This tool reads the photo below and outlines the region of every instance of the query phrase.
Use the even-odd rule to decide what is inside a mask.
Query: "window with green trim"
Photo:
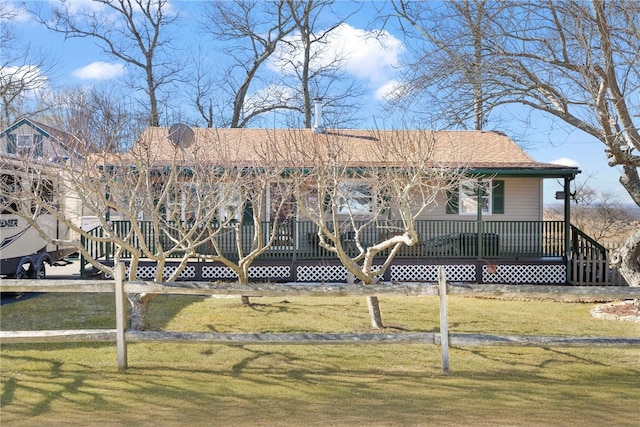
[[[338,214],[345,214],[356,215],[361,214],[369,214],[371,211],[373,198],[370,187],[366,184],[354,182],[341,183],[338,195]]]
[[[479,205],[481,206],[483,215],[504,214],[504,181],[492,179],[490,180],[478,180],[468,179],[460,182],[457,190],[448,192],[447,199],[446,214],[473,215],[477,215]]]
[[[8,134],[7,153],[33,157],[37,158],[42,156],[42,135],[26,133],[20,133],[16,134]]]

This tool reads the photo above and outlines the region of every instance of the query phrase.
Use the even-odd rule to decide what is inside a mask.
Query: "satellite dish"
[[[187,125],[183,124],[175,124],[170,127],[168,137],[171,142],[176,146],[180,148],[186,148],[193,144],[195,139],[195,135],[193,129]]]

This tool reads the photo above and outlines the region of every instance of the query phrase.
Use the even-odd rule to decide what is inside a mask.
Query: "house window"
[[[27,156],[40,157],[42,154],[42,141],[40,135],[26,134],[20,133],[22,134],[9,134],[8,139],[7,152],[11,154],[16,154],[22,156]]]
[[[269,209],[267,213],[268,215],[267,220],[272,221],[276,220],[281,222],[294,219],[296,218],[296,203],[289,185],[282,183],[270,183],[268,194],[267,196]]]
[[[364,214],[369,214],[371,211],[371,206],[372,198],[371,191],[368,185],[350,182],[341,185],[338,196],[338,214],[345,214],[353,215]]]
[[[241,217],[242,207],[242,200],[239,193],[229,192],[223,195],[221,193],[220,205],[218,209],[217,216],[220,222],[225,223],[225,224],[230,222],[232,223],[240,221]]]
[[[449,193],[446,209],[447,214],[472,215],[477,215],[479,204],[482,209],[482,214],[487,215],[504,214],[504,180],[474,180],[470,179],[459,182],[458,190]]]
[[[460,182],[459,191],[459,213],[462,215],[476,215],[478,212],[478,205],[481,205],[482,213],[485,214],[492,214],[491,203],[491,180],[487,181],[464,180]]]
[[[31,134],[17,134],[16,137],[16,146],[18,150],[28,150],[32,148],[33,144],[33,138]]]
[[[201,195],[198,187],[190,184],[187,184],[181,195],[181,201],[183,213],[182,216],[182,220],[191,221],[195,221],[199,217],[201,206]]]
[[[221,224],[239,222],[242,209],[242,200],[238,191],[231,186],[219,184],[215,186],[186,184],[180,194],[180,203],[182,220],[191,221],[206,219],[215,217]]]

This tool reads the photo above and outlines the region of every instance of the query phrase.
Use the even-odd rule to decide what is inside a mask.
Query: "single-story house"
[[[439,266],[444,266],[449,280],[455,282],[533,284],[601,284],[610,280],[605,249],[570,224],[570,182],[581,172],[577,168],[537,162],[504,133],[492,131],[408,131],[390,130],[236,129],[189,128],[183,125],[170,128],[148,128],[131,150],[131,154],[147,159],[147,164],[159,167],[175,166],[176,152],[188,161],[220,166],[232,164],[248,168],[280,167],[313,170],[319,158],[328,159],[330,153],[339,153],[343,166],[351,168],[390,168],[403,166],[412,152],[428,153],[428,165],[459,170],[466,176],[455,189],[440,193],[432,209],[425,210],[416,223],[421,243],[399,251],[383,279],[391,281],[436,281]],[[345,280],[346,273],[335,256],[319,250],[312,237],[317,229],[303,216],[291,213],[289,244],[279,244],[259,257],[253,265],[253,278],[261,280],[332,282]],[[562,180],[564,187],[565,221],[543,221],[543,183],[545,179]],[[183,273],[183,278],[195,280],[233,280],[233,275],[229,269],[211,262],[194,261]],[[356,186],[358,209],[366,213],[369,194]],[[140,265],[152,275],[153,266]],[[263,219],[270,221],[268,209]],[[137,276],[146,277],[143,270]]]

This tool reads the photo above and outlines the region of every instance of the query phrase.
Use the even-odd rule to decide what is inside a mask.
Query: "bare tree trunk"
[[[611,265],[619,270],[620,274],[625,278],[629,286],[636,287],[640,287],[640,230],[638,230],[629,237],[623,246],[614,253],[611,258]]]
[[[380,308],[379,303],[377,296],[368,296],[367,301],[368,309],[370,314],[372,327],[376,329],[382,329],[383,327]],[[355,275],[351,272],[347,272],[347,283],[352,286],[355,282]]]
[[[131,326],[131,330],[141,331],[145,329],[145,323],[148,306],[148,302],[157,294],[133,294],[128,297],[132,307],[131,312],[131,320],[130,318]]]
[[[382,329],[383,327],[380,310],[379,303],[377,296],[368,296],[367,299],[369,312],[371,317],[371,323],[373,328],[378,329]]]

